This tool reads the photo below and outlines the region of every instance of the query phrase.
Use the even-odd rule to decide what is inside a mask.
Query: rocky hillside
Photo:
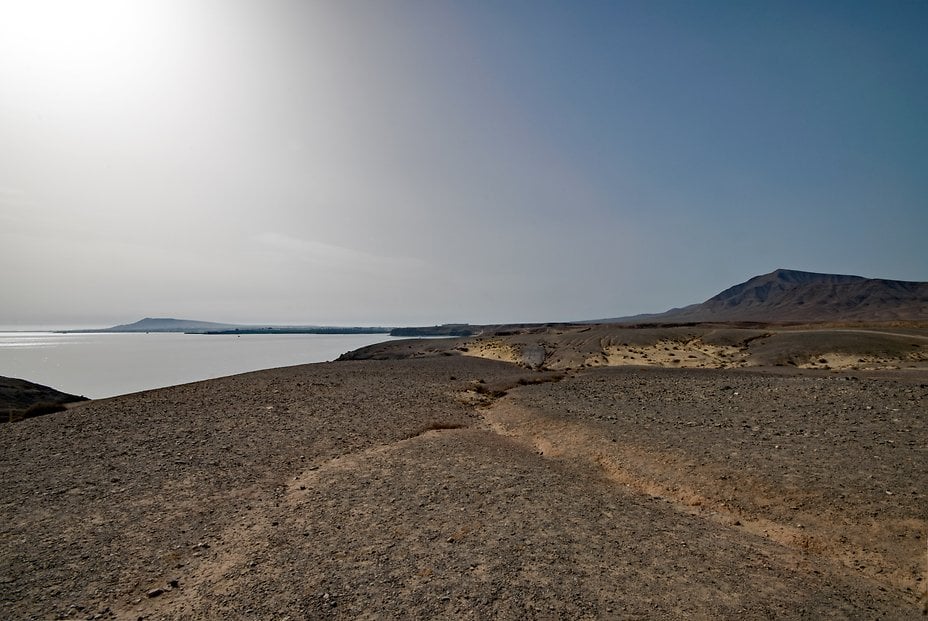
[[[87,397],[77,396],[61,392],[52,388],[20,379],[0,376],[0,422],[16,421],[35,416],[65,410],[64,404],[86,400]]]
[[[855,321],[928,321],[928,282],[914,282],[865,278],[858,276],[826,274],[779,269],[729,288],[702,303],[655,314],[640,315],[613,320],[617,322],[684,322],[729,321],[786,322]]]

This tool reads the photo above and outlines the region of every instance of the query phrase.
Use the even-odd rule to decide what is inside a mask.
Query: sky
[[[336,0],[0,0],[0,325],[107,326],[153,315],[229,322],[358,325],[569,321],[655,312],[704,300],[732,285],[778,268],[928,281],[928,2],[683,2]]]

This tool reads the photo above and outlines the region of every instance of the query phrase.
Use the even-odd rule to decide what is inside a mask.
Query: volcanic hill
[[[724,322],[739,321],[762,322],[827,322],[832,321],[853,322],[928,321],[928,283],[866,278],[860,276],[827,274],[782,269],[778,269],[770,273],[754,277],[745,282],[729,288],[701,303],[656,314],[646,314],[602,321],[619,323]]]

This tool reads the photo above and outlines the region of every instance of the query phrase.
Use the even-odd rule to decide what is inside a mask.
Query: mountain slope
[[[228,330],[243,326],[203,321],[166,318],[145,318],[133,323],[114,326],[100,331],[111,332],[196,332],[216,330]]]
[[[778,269],[770,273],[758,276],[732,287],[701,303],[656,314],[640,315],[607,321],[626,322],[679,322],[734,321],[788,322],[928,320],[928,282],[914,282],[864,278],[859,276],[827,274],[782,269]]]

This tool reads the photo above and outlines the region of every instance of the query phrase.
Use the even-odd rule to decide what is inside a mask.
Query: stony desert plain
[[[66,411],[1,426],[0,617],[8,619],[682,619],[911,619],[923,616],[928,565],[928,327],[916,323],[867,326],[702,325],[625,328],[608,325],[543,326],[489,331],[471,338],[397,341],[352,352],[336,362],[275,369],[77,404]]]

